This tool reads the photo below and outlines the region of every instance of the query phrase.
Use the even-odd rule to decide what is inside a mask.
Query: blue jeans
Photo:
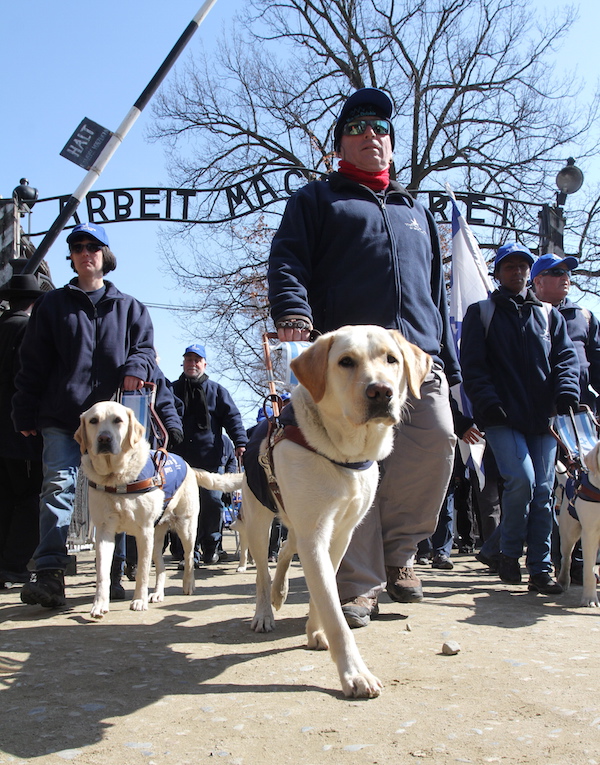
[[[492,551],[488,547],[493,544],[494,536],[499,533],[499,549],[503,554],[516,559],[522,555],[524,546],[527,546],[526,563],[530,575],[552,571],[550,544],[553,520],[552,495],[556,450],[556,440],[549,434],[528,435],[507,427],[495,426],[486,428],[486,439],[494,454],[500,474],[504,480],[504,491],[502,497],[502,516],[499,530],[488,541],[481,550],[486,554]]]
[[[65,570],[68,562],[66,543],[73,510],[77,475],[81,455],[79,446],[73,438],[72,433],[56,428],[42,428],[43,446],[42,462],[43,472],[43,479],[40,497],[40,542],[33,555],[37,570],[50,569]]]

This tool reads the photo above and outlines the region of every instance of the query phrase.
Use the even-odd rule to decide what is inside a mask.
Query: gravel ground
[[[78,553],[78,575],[68,578],[68,609],[57,612],[20,604],[18,588],[0,591],[1,694],[0,699],[0,763],[113,763],[171,765],[223,762],[238,765],[326,764],[485,763],[563,765],[600,765],[600,610],[579,608],[580,587],[553,599],[501,584],[470,556],[456,556],[453,572],[421,568],[427,598],[424,603],[399,606],[382,597],[380,619],[354,633],[363,657],[386,686],[380,698],[366,701],[347,701],[340,692],[336,670],[327,653],[306,650],[304,628],[308,597],[300,565],[293,563],[289,601],[279,614],[276,633],[258,636],[248,629],[253,609],[253,569],[239,575],[232,560],[197,572],[197,594],[190,598],[180,595],[181,573],[169,562],[166,600],[141,613],[130,612],[127,601],[116,603],[105,619],[95,622],[89,618],[95,579],[92,552]],[[461,648],[455,656],[444,655],[442,645],[455,640]]]

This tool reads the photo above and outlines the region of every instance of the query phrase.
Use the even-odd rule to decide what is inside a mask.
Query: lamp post
[[[539,220],[539,235],[540,239],[539,254],[554,253],[560,256],[564,256],[564,230],[565,220],[563,208],[566,201],[567,195],[574,193],[581,188],[584,178],[582,171],[576,166],[574,158],[570,157],[567,161],[567,165],[557,174],[556,179],[557,192],[555,206],[544,204],[538,216]]]

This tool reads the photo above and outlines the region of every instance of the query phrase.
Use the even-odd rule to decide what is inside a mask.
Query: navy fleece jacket
[[[550,416],[554,414],[557,397],[564,393],[579,399],[579,365],[574,347],[568,335],[565,320],[555,308],[547,315],[533,291],[529,290],[521,306],[510,292],[500,287],[490,297],[496,306],[486,335],[481,319],[479,303],[470,305],[463,320],[461,342],[461,362],[465,391],[472,403],[475,421],[480,428],[487,427],[486,414],[491,407],[501,406],[508,415],[506,426],[524,433],[539,434],[547,432]]]
[[[76,278],[67,285],[44,295],[35,303],[20,351],[21,367],[15,382],[17,390],[13,398],[13,421],[18,431],[54,427],[74,432],[79,424],[79,415],[95,403],[110,399],[128,374],[149,381],[155,365],[155,354],[152,323],[146,307],[131,296],[122,293],[110,282],[105,280],[106,291],[95,306],[86,293],[77,286]]]
[[[274,321],[288,315],[300,315],[310,317],[316,330],[327,332],[348,324],[373,324],[400,330],[407,339],[442,362],[451,385],[460,381],[460,372],[449,327],[447,302],[438,234],[431,214],[402,187],[393,181],[381,195],[336,173],[332,173],[326,180],[309,183],[293,195],[288,202],[279,228],[272,242],[268,273],[271,312]]]

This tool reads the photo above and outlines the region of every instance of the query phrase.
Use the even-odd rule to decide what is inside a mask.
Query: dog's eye
[[[99,421],[97,417],[93,417],[89,419],[90,424],[98,424]]]
[[[349,368],[355,366],[355,360],[348,356],[344,356],[338,362],[340,366]]]
[[[396,357],[391,354],[388,354],[387,357],[387,362],[390,364],[395,364],[399,363],[399,361]]]
[[[121,417],[117,416],[116,415],[113,421],[115,424],[119,424],[123,422],[123,420]]]

